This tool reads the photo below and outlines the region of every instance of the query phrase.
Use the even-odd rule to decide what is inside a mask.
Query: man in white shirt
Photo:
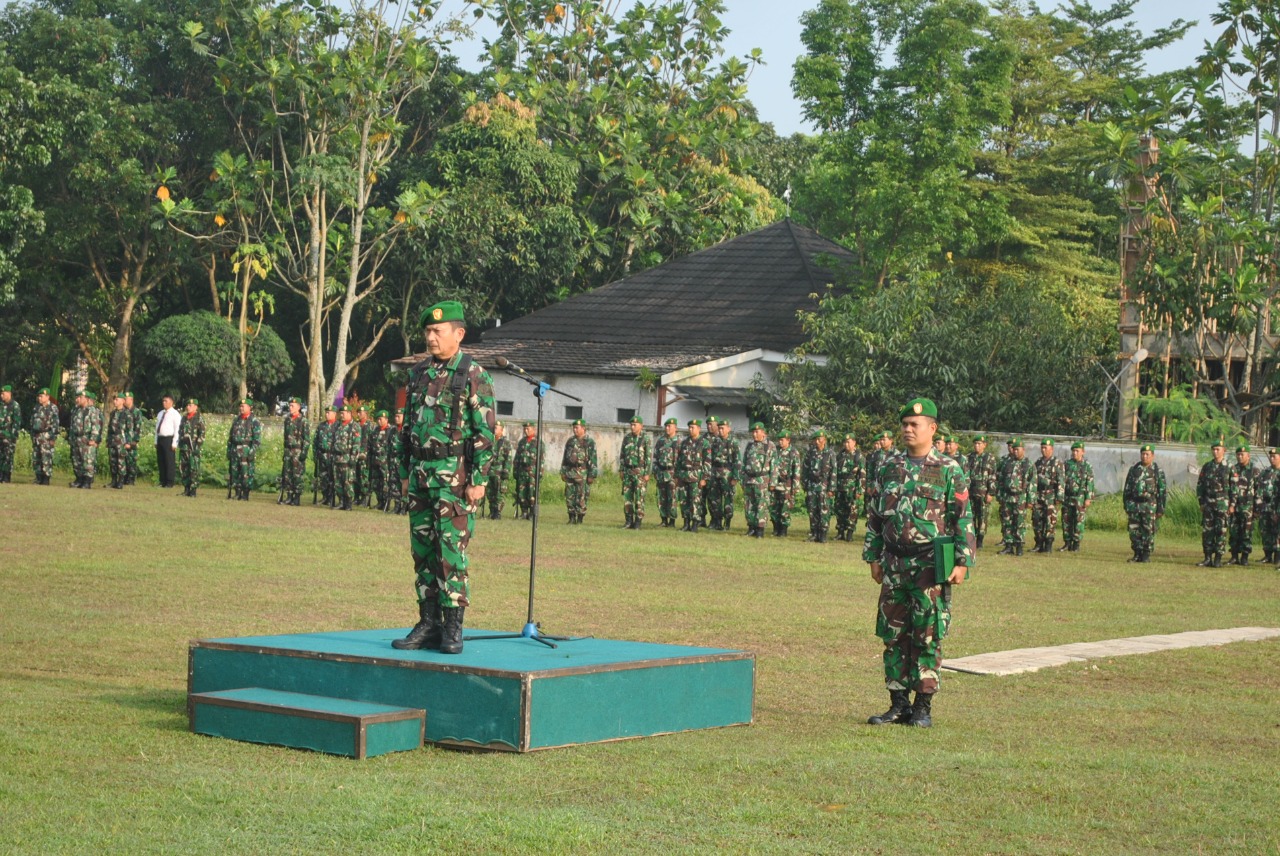
[[[157,460],[161,488],[174,488],[176,479],[175,450],[177,449],[181,415],[174,407],[174,398],[166,394],[163,398],[163,408],[157,415],[155,432]]]

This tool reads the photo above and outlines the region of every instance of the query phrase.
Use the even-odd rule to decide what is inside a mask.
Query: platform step
[[[361,759],[391,752],[417,749],[423,746],[425,730],[425,710],[346,699],[252,687],[192,693],[187,696],[191,731],[198,733],[250,742],[302,748]]]

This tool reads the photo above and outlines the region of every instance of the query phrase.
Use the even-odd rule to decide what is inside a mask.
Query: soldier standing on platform
[[[718,437],[712,440],[710,457],[711,467],[709,483],[711,495],[708,501],[710,512],[712,530],[730,530],[734,509],[736,487],[739,477],[738,469],[739,453],[737,444],[731,436],[731,424],[726,420],[722,420],[717,424]]]
[[[1058,505],[1062,502],[1064,494],[1064,464],[1054,455],[1054,443],[1052,438],[1043,438],[1041,445],[1041,458],[1035,462],[1036,490],[1033,511],[1033,529],[1036,540],[1035,552],[1046,553],[1051,552],[1055,538],[1058,515]]]
[[[995,455],[987,451],[987,439],[984,434],[974,438],[974,451],[969,455],[966,469],[970,484],[970,503],[976,539],[977,548],[982,549],[987,528],[988,511],[995,494],[996,478],[996,460]]]
[[[835,458],[835,485],[834,512],[837,528],[837,540],[850,541],[854,540],[865,483],[865,476],[863,455],[857,449],[856,437],[851,433],[845,433],[842,446]]]
[[[768,515],[771,481],[775,467],[776,447],[768,439],[763,422],[756,421],[751,427],[752,440],[743,448],[740,471],[742,479],[744,502],[744,515],[747,526],[747,535],[751,537],[764,538],[764,520]]]
[[[311,443],[311,432],[309,422],[301,413],[301,398],[291,397],[289,401],[289,413],[284,417],[283,430],[284,455],[282,465],[281,479],[282,491],[278,503],[296,506],[301,505],[301,495],[305,479],[307,454]]]
[[[125,449],[125,458],[124,485],[135,485],[138,473],[138,458],[139,446],[143,424],[143,416],[141,410],[135,406],[135,399],[132,391],[125,391],[124,396],[124,406],[125,412],[128,417],[128,426]]]
[[[52,403],[48,388],[41,388],[37,394],[37,404],[33,411],[30,426],[32,441],[32,463],[36,485],[50,485],[56,440],[61,430],[60,417],[57,406]]]
[[[773,536],[778,537],[787,537],[791,520],[794,498],[801,484],[801,459],[797,450],[792,447],[789,432],[783,431],[778,434],[777,450],[775,456],[775,467],[771,482],[772,501],[770,507],[770,517],[774,527]]]
[[[261,444],[262,432],[261,422],[252,414],[252,401],[246,398],[239,401],[239,415],[233,420],[229,433],[226,451],[228,464],[228,483],[237,500],[248,501],[254,485],[256,454]]]
[[[1268,451],[1270,466],[1259,474],[1257,489],[1256,514],[1264,553],[1264,562],[1273,563],[1280,561],[1277,551],[1280,538],[1280,484],[1280,449],[1272,447]]]
[[[12,385],[0,386],[0,483],[11,483],[13,463],[18,438],[21,432],[21,409],[19,404],[13,397]]]
[[[1251,464],[1249,445],[1242,444],[1236,450],[1237,464],[1231,468],[1228,511],[1232,562],[1241,566],[1247,566],[1252,547],[1254,524],[1254,508],[1257,499],[1256,482],[1257,471]]]
[[[1023,441],[1015,436],[1008,441],[1009,453],[1001,462],[997,474],[997,499],[1000,503],[1000,511],[1003,547],[998,554],[1023,555],[1026,512],[1036,499],[1036,482],[1034,466],[1026,459]]]
[[[975,563],[976,545],[968,509],[969,487],[961,466],[952,459],[931,450],[931,439],[937,427],[937,406],[929,399],[914,399],[900,413],[906,450],[889,458],[881,469],[880,490],[868,516],[863,557],[870,565],[872,579],[881,586],[875,632],[884,645],[883,662],[886,687],[890,694],[891,708],[867,721],[873,725],[901,723],[919,727],[931,727],[931,702],[939,687],[939,672],[942,662],[942,644],[951,624],[950,587],[962,583]],[[939,537],[954,538],[954,560],[939,570],[937,553]],[[916,694],[913,704],[910,699],[912,689]]]
[[[335,504],[334,460],[333,452],[337,429],[337,406],[330,405],[326,408],[325,421],[317,426],[313,436],[313,464],[315,484],[314,492],[318,492],[324,505],[331,506]]]
[[[353,506],[354,492],[355,463],[360,435],[360,428],[352,419],[352,410],[350,405],[344,405],[340,410],[340,419],[334,430],[331,454],[333,463],[334,501],[332,506],[334,510],[351,511]]]
[[[688,434],[677,446],[675,469],[675,478],[684,524],[682,531],[697,532],[701,523],[702,494],[707,482],[707,475],[710,465],[710,445],[708,439],[701,435],[701,421],[694,419],[687,423]]]
[[[621,480],[625,522],[623,528],[640,530],[644,516],[646,492],[652,464],[649,445],[643,431],[643,420],[636,414],[630,419],[629,432],[622,442],[618,462],[618,467]]]
[[[545,469],[545,444],[537,437],[536,424],[530,421],[524,423],[524,435],[517,444],[513,460],[514,481],[513,498],[517,511],[517,519],[532,519],[535,498],[534,493],[536,485],[536,470],[540,459]]]
[[[204,420],[198,409],[198,399],[192,398],[187,400],[184,414],[178,427],[178,474],[184,489],[183,496],[196,497],[201,478],[202,450],[206,432]]]
[[[1225,462],[1225,440],[1219,437],[1211,447],[1212,458],[1201,467],[1197,480],[1196,494],[1202,517],[1202,548],[1204,557],[1197,567],[1221,567],[1222,557],[1226,550],[1229,533],[1228,512],[1231,475],[1230,468]]]
[[[674,527],[676,514],[676,486],[674,473],[679,440],[677,436],[678,422],[673,416],[664,421],[664,434],[655,440],[651,456],[654,477],[658,494],[661,523],[663,527]]]
[[[1140,462],[1133,465],[1127,475],[1123,493],[1124,506],[1128,517],[1128,526],[1133,556],[1126,561],[1145,563],[1150,561],[1159,519],[1163,516],[1167,499],[1167,488],[1164,475],[1154,460],[1155,448],[1153,444],[1143,444],[1140,450]]]
[[[488,485],[486,491],[489,509],[488,517],[493,520],[501,519],[504,506],[504,487],[511,475],[513,451],[510,441],[506,437],[503,423],[499,421],[495,423],[494,434],[495,438]]]
[[[819,429],[812,435],[812,441],[805,454],[802,466],[802,478],[805,491],[810,530],[807,540],[824,544],[827,539],[827,529],[830,515],[831,499],[834,494],[834,456],[827,446],[827,438],[824,430]]]
[[[573,436],[565,443],[560,474],[565,484],[565,502],[570,524],[581,524],[584,519],[590,495],[590,488],[598,476],[598,459],[594,439],[586,436],[586,425],[584,420],[578,419],[572,423]]]
[[[1093,468],[1085,458],[1085,444],[1081,441],[1076,441],[1071,446],[1071,458],[1066,463],[1064,469],[1063,484],[1062,527],[1064,542],[1059,551],[1079,551],[1085,526],[1085,514],[1096,491]]]
[[[123,489],[126,466],[126,454],[125,445],[132,418],[124,411],[124,395],[122,391],[114,394],[112,402],[112,409],[107,422],[106,436],[109,470],[111,481],[110,487],[114,489]]]
[[[77,488],[91,489],[95,477],[97,461],[97,450],[102,438],[103,422],[101,410],[96,406],[96,397],[92,392],[84,391],[77,397],[78,406],[72,413],[68,434],[74,474],[77,479],[69,486]]]

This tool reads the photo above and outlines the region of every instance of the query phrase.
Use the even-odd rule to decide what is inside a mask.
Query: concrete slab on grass
[[[942,668],[958,672],[981,675],[1009,675],[1035,671],[1044,668],[1089,660],[1194,647],[1213,646],[1242,641],[1258,641],[1280,636],[1280,628],[1243,627],[1238,628],[1163,634],[986,653],[944,661]]]

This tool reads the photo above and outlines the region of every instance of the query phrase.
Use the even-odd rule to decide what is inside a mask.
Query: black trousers
[[[166,488],[174,487],[176,476],[175,451],[172,444],[174,438],[161,436],[157,440],[156,447],[160,486]]]

